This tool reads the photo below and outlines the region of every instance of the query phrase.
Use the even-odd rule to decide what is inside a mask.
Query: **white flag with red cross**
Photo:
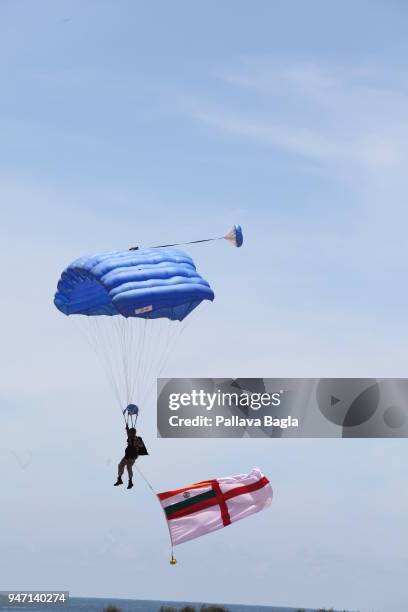
[[[269,506],[272,501],[272,489],[268,479],[261,472],[258,468],[254,468],[250,473],[204,481],[175,490],[157,494],[167,519],[173,545],[179,544],[227,526],[250,515],[260,511]]]

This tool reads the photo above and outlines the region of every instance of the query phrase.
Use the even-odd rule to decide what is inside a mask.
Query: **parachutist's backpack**
[[[137,437],[137,451],[139,456],[149,455],[147,454],[149,454],[141,437]]]

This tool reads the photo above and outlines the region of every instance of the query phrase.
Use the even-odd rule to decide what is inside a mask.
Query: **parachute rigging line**
[[[174,548],[171,536],[170,528],[167,519],[165,511],[161,504],[158,496],[152,485],[147,478],[135,463],[134,467],[154,495],[156,499],[159,503],[164,516],[168,531],[170,546],[171,557],[169,561],[170,565],[176,565],[177,561],[174,555]]]
[[[232,244],[237,247],[241,247],[243,243],[243,234],[242,229],[240,225],[234,225],[225,235],[203,239],[177,243],[158,245],[149,248],[163,248],[196,244],[215,241],[222,240],[227,240]],[[140,250],[138,246],[129,247],[129,251],[135,251]]]

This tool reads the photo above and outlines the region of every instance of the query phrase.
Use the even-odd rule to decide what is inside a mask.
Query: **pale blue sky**
[[[217,298],[189,328],[163,373],[167,376],[406,376],[407,336],[406,313],[408,106],[407,50],[408,9],[404,2],[199,2],[1,1],[0,6],[0,180],[2,267],[1,432],[0,588],[65,588],[77,595],[198,600],[350,608],[399,612],[408,608],[405,584],[407,561],[407,449],[405,440],[288,440],[176,441],[155,439],[154,395],[143,410],[143,431],[152,453],[142,466],[159,491],[212,476],[240,473],[259,465],[270,478],[276,493],[272,509],[226,530],[179,548],[177,569],[167,564],[167,534],[158,505],[142,482],[130,494],[112,488],[113,472],[123,446],[121,423],[97,362],[71,324],[51,304],[59,272],[73,259],[88,252],[219,234],[236,222],[243,224],[246,242],[240,251],[221,244],[191,250],[201,273],[212,282]]]

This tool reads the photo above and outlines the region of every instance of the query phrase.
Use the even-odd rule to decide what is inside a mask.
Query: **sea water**
[[[189,605],[199,612],[203,603],[193,602],[174,602],[142,600],[85,598],[80,598],[72,597],[67,604],[58,606],[52,605],[36,605],[32,604],[23,606],[19,605],[0,605],[0,612],[27,612],[31,609],[36,611],[41,610],[51,612],[64,612],[64,610],[76,612],[103,612],[104,608],[109,605],[114,605],[123,612],[159,612],[162,606],[166,606],[181,610],[184,606]],[[297,612],[298,608],[262,606],[252,606],[232,604],[218,604],[223,606],[228,612]],[[316,612],[309,609],[304,612]]]

